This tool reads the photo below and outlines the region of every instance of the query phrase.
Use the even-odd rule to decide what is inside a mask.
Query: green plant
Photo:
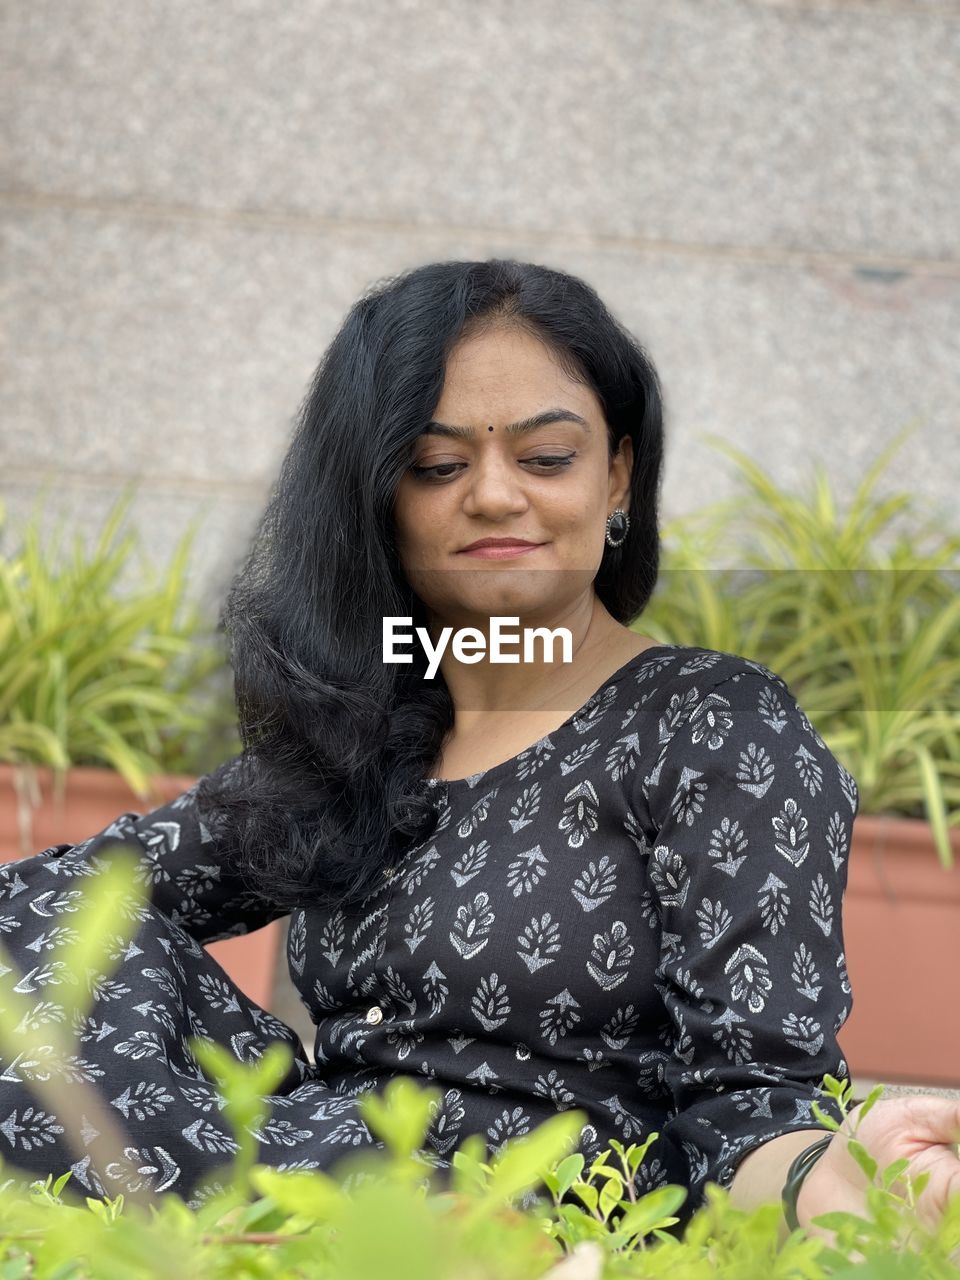
[[[23,530],[18,548],[0,554],[0,761],[18,765],[47,765],[61,771],[73,765],[105,765],[118,771],[138,795],[147,795],[150,776],[189,763],[189,743],[208,728],[210,707],[203,708],[200,693],[223,665],[196,608],[187,606],[185,597],[187,560],[197,528],[190,527],[181,539],[163,576],[154,573],[134,533],[119,531],[133,496],[129,490],[117,500],[89,552],[75,533],[70,554],[62,554],[63,522],[45,545],[36,516]]]
[[[660,641],[703,645],[748,656],[770,667],[787,682],[822,737],[858,781],[862,812],[927,817],[942,864],[952,866],[949,829],[960,824],[960,602],[957,567],[960,562],[960,534],[916,517],[914,496],[901,491],[882,499],[874,495],[877,481],[905,436],[902,432],[867,470],[845,512],[840,510],[826,472],[818,466],[809,493],[785,492],[751,459],[725,442],[707,438],[738,465],[741,492],[697,515],[676,520],[664,526],[664,568],[659,586],[642,618],[645,631]]]
[[[490,1158],[481,1135],[469,1135],[454,1153],[449,1187],[436,1188],[426,1135],[438,1089],[401,1076],[357,1100],[363,1119],[384,1148],[353,1151],[330,1170],[281,1170],[253,1163],[251,1131],[262,1121],[263,1102],[289,1068],[289,1049],[279,1044],[252,1063],[240,1063],[225,1047],[195,1039],[192,1048],[225,1097],[224,1118],[233,1126],[238,1150],[224,1168],[219,1188],[193,1210],[175,1193],[89,1198],[72,1191],[70,1173],[32,1181],[0,1166],[0,1275],[27,1280],[145,1280],[169,1276],[341,1280],[569,1280],[573,1277],[618,1278],[826,1280],[854,1275],[869,1280],[943,1280],[960,1275],[960,1195],[954,1197],[934,1230],[922,1225],[915,1204],[928,1175],[911,1178],[902,1159],[880,1171],[852,1132],[847,1147],[870,1181],[866,1216],[831,1213],[815,1220],[835,1233],[831,1243],[798,1229],[784,1239],[776,1200],[748,1212],[733,1208],[723,1187],[708,1183],[705,1201],[679,1234],[670,1231],[687,1189],[669,1185],[638,1196],[635,1175],[656,1132],[629,1147],[615,1141],[589,1164],[571,1149],[585,1113],[562,1111],[525,1136],[509,1140]],[[84,880],[77,929],[48,953],[50,964],[64,964],[74,977],[55,988],[64,1016],[56,1023],[55,1053],[29,1078],[41,1099],[51,1096],[61,1118],[69,1106],[76,1142],[83,1144],[80,1116],[102,1125],[106,1109],[90,1085],[70,1079],[68,1027],[92,999],[81,974],[109,972],[132,934],[145,893],[131,861],[119,853]],[[0,946],[0,1050],[12,1045],[22,1070],[39,1043],[51,1044],[51,1023],[36,1040],[34,998],[17,989],[23,980],[12,957]],[[846,1120],[854,1094],[850,1083],[825,1076],[822,1084]],[[858,1112],[857,1125],[884,1090],[874,1087]],[[814,1103],[816,1118],[830,1130],[841,1126]],[[109,1138],[122,1148],[122,1133]]]

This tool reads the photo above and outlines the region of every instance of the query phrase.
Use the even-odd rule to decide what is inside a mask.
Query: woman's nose
[[[464,509],[467,514],[488,514],[493,516],[526,509],[527,503],[522,476],[518,473],[515,462],[511,459],[498,456],[492,451],[484,451],[488,454],[471,465],[464,501]]]

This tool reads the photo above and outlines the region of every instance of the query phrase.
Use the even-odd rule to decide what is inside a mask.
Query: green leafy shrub
[[[115,768],[140,796],[147,794],[149,777],[159,772],[201,772],[211,761],[197,759],[212,730],[230,729],[215,682],[222,682],[225,663],[197,609],[186,604],[186,569],[196,527],[184,533],[164,574],[158,575],[150,566],[135,534],[119,532],[133,495],[129,491],[118,499],[89,552],[75,534],[70,554],[62,554],[62,522],[48,545],[42,540],[36,518],[23,529],[18,547],[0,553],[0,762],[24,765],[47,765],[61,771],[72,765],[97,765]]]
[[[816,1220],[835,1233],[832,1243],[799,1229],[783,1238],[780,1205],[773,1201],[748,1212],[733,1208],[726,1190],[708,1183],[705,1202],[680,1235],[670,1230],[687,1195],[684,1187],[668,1186],[637,1196],[634,1176],[655,1133],[628,1147],[615,1140],[589,1165],[572,1149],[585,1113],[562,1111],[525,1136],[511,1139],[490,1159],[482,1135],[468,1135],[454,1154],[449,1187],[437,1188],[424,1137],[439,1090],[400,1076],[358,1100],[363,1119],[385,1148],[350,1152],[332,1171],[279,1170],[255,1164],[252,1132],[263,1118],[263,1102],[290,1067],[289,1047],[278,1043],[254,1063],[241,1063],[221,1045],[194,1039],[193,1052],[226,1098],[225,1115],[239,1146],[225,1167],[221,1187],[194,1211],[173,1193],[94,1199],[72,1193],[69,1173],[30,1183],[8,1166],[0,1172],[0,1277],[45,1280],[137,1280],[155,1277],[310,1277],[316,1280],[563,1280],[664,1277],[676,1280],[861,1277],[883,1280],[935,1280],[960,1274],[960,1197],[956,1195],[934,1231],[922,1225],[914,1207],[928,1175],[910,1179],[901,1160],[880,1172],[852,1134],[847,1147],[871,1180],[866,1216],[830,1214]],[[78,975],[112,969],[117,920],[134,920],[144,893],[129,855],[119,855],[87,880],[73,940],[52,952],[74,976],[58,988],[67,1009],[85,1010],[92,997]],[[69,1060],[68,1018],[44,1027],[41,1038],[55,1050],[50,1069],[32,1081],[39,1097],[61,1107],[68,1088],[72,1115],[92,1121],[110,1143],[124,1143],[93,1089],[57,1073],[55,1062]],[[20,975],[10,956],[0,948],[0,1042],[28,1055],[36,1047],[28,997],[15,990]],[[846,1115],[853,1088],[828,1076],[823,1085]],[[861,1118],[883,1091],[877,1085],[857,1115]],[[817,1120],[834,1129],[838,1123],[814,1105]]]
[[[882,499],[875,496],[876,483],[903,438],[903,432],[868,469],[845,511],[840,511],[826,471],[818,466],[808,494],[784,491],[747,456],[723,441],[712,441],[739,466],[740,491],[731,500],[664,525],[663,572],[643,619],[643,630],[662,642],[700,645],[749,656],[765,664],[786,680],[821,736],[858,781],[862,813],[924,817],[931,825],[942,864],[952,866],[949,829],[960,825],[960,534],[917,516],[914,495],[901,491]],[[896,518],[907,526],[895,532]]]

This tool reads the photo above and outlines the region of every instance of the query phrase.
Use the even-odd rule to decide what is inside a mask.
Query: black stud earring
[[[630,523],[630,517],[623,509],[619,507],[607,517],[605,538],[608,545],[615,547],[622,545],[626,538]]]

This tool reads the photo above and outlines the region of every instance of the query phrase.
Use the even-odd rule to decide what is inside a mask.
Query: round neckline
[[[671,644],[652,645],[635,655],[609,676],[604,681],[587,699],[560,724],[508,759],[490,766],[489,768],[463,778],[450,779],[444,778],[423,778],[420,782],[434,793],[467,787],[472,789],[498,779],[503,774],[515,768],[521,756],[526,756],[549,739],[554,739],[556,735],[584,713],[608,687],[616,683],[636,667],[643,665],[657,655],[666,652],[675,653],[690,646]]]

